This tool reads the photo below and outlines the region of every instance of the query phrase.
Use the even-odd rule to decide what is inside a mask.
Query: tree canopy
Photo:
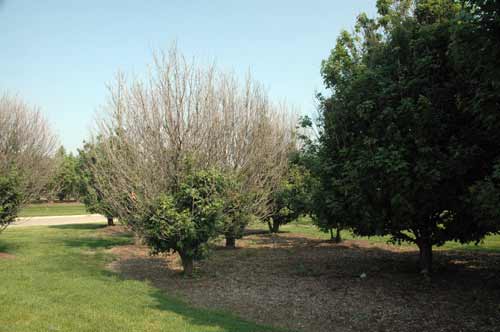
[[[499,28],[498,11],[494,1],[471,1],[465,2],[428,0],[414,1],[378,0],[377,5],[379,15],[374,20],[360,14],[354,33],[343,32],[327,60],[322,63],[322,74],[326,85],[333,93],[322,100],[322,151],[328,177],[323,183],[331,188],[330,201],[349,203],[339,209],[345,212],[350,227],[359,235],[391,235],[394,241],[410,241],[420,246],[420,263],[423,273],[431,269],[432,245],[440,245],[449,240],[464,242],[479,241],[486,235],[499,230],[500,140],[499,86],[500,75],[490,75],[498,72],[498,38],[492,38]]]

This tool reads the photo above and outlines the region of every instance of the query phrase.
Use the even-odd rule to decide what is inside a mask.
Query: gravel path
[[[102,223],[106,222],[106,218],[101,215],[97,214],[92,214],[88,215],[59,216],[35,217],[23,218],[19,218],[13,223],[8,227],[17,227],[40,226],[60,225],[69,224]]]

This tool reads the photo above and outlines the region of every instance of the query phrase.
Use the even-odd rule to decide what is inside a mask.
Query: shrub
[[[4,175],[0,176],[0,232],[4,230],[10,223],[14,221],[17,216],[22,200],[22,197],[19,186],[19,182],[17,176],[13,174],[9,174],[5,176]]]
[[[140,222],[143,237],[145,241],[151,248],[152,253],[155,254],[172,251],[180,254],[185,275],[191,275],[193,271],[193,261],[203,257],[207,249],[208,242],[219,234],[222,226],[222,215],[224,204],[223,198],[225,182],[223,176],[217,171],[210,170],[196,172],[186,178],[180,185],[178,191],[173,194],[161,194]]]

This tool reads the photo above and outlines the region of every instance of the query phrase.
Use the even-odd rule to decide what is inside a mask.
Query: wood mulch
[[[298,331],[436,331],[489,331],[500,331],[500,254],[490,253],[441,251],[435,252],[435,273],[430,281],[417,274],[416,265],[417,253],[410,248],[380,244],[374,245],[360,239],[336,244],[295,234],[252,234],[237,242],[238,249],[226,249],[217,245],[209,258],[196,264],[196,274],[192,279],[180,275],[181,267],[177,254],[150,258],[147,248],[140,246],[121,246],[109,250],[118,258],[108,267],[127,278],[147,280],[167,293],[181,298],[193,306],[204,308],[214,308],[231,312],[251,321]]]

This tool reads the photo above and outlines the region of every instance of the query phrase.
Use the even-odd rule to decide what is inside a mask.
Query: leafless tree
[[[19,189],[22,194],[22,202],[26,202],[38,196],[49,179],[52,169],[52,158],[56,145],[57,141],[50,128],[46,120],[36,107],[31,107],[24,103],[20,98],[8,95],[3,95],[0,99],[0,175],[5,175],[14,172],[19,179]]]
[[[118,75],[116,82],[110,89],[110,97],[98,121],[94,138],[99,140],[105,156],[103,163],[95,163],[96,178],[102,192],[113,202],[115,210],[121,211],[122,217],[128,218],[163,192],[172,192],[188,168],[197,169],[215,167],[236,177],[243,182],[241,189],[252,193],[253,198],[247,209],[253,214],[264,219],[269,212],[267,207],[269,196],[286,169],[288,155],[295,146],[293,128],[294,120],[287,106],[272,103],[263,87],[249,76],[243,83],[239,82],[234,74],[220,71],[215,65],[200,66],[182,56],[173,46],[168,52],[157,55],[146,79],[129,81],[122,75]]]

